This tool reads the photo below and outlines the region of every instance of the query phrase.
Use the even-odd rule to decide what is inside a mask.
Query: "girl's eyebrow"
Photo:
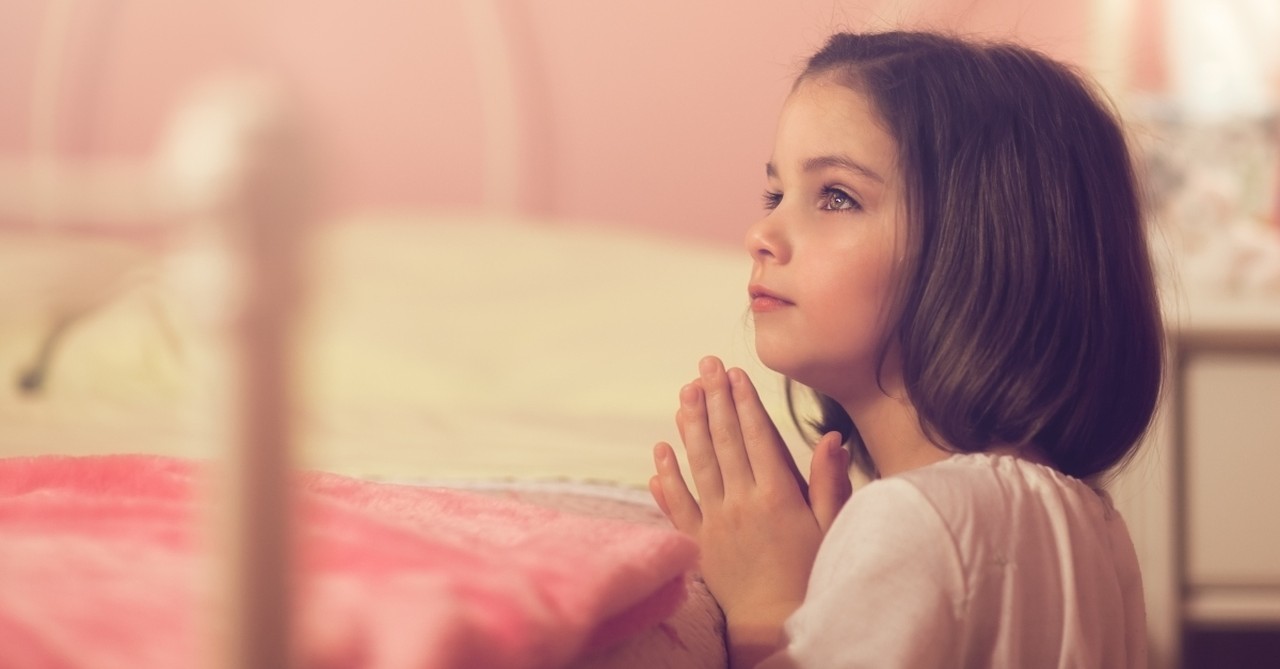
[[[883,184],[885,180],[878,173],[866,166],[844,155],[834,154],[820,156],[808,159],[804,162],[803,168],[806,173],[830,167],[835,167],[858,173],[868,178]]]
[[[830,167],[839,168],[857,173],[865,177],[883,184],[884,180],[877,172],[844,155],[831,154],[810,158],[804,161],[802,168],[806,172],[811,172]],[[776,178],[777,172],[772,162],[767,162],[766,167],[766,176],[772,178]]]

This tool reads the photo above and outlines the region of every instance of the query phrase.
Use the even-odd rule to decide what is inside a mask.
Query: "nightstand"
[[[1280,647],[1280,297],[1195,299],[1166,306],[1169,359],[1167,384],[1155,425],[1138,457],[1110,489],[1130,528],[1143,572],[1150,639],[1151,668],[1176,669],[1183,666],[1185,644],[1246,632],[1258,648]]]

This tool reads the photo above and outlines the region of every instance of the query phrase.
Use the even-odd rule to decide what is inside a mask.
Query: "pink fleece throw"
[[[299,541],[299,599],[295,621],[301,664],[311,667],[459,668],[533,668],[562,666],[653,626],[675,611],[683,600],[685,575],[696,564],[696,546],[673,530],[571,514],[475,493],[363,481],[320,472],[298,475]],[[204,629],[216,600],[201,522],[209,515],[199,491],[204,466],[175,458],[126,456],[0,458],[0,667],[166,668],[198,665],[208,649]]]

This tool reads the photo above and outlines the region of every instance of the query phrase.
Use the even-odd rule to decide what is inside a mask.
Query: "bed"
[[[752,361],[744,300],[748,263],[743,253],[688,240],[490,210],[357,212],[332,221],[309,219],[305,160],[260,82],[218,102],[226,113],[209,115],[206,98],[180,116],[162,162],[180,180],[158,190],[145,169],[129,184],[128,216],[152,221],[125,234],[94,218],[92,175],[63,172],[64,195],[77,213],[75,233],[52,222],[0,231],[0,284],[6,290],[0,315],[0,361],[8,377],[0,393],[1,521],[7,531],[0,622],[9,631],[9,665],[162,666],[204,647],[233,665],[260,666],[290,656],[308,666],[724,667],[721,613],[696,574],[690,543],[672,532],[645,492],[653,442],[674,439],[673,397],[701,355],[712,351],[755,374],[774,416],[783,416],[781,384]],[[512,643],[503,657],[482,655],[502,645],[484,618],[434,645],[376,620],[413,618],[416,609],[384,610],[396,597],[351,599],[367,583],[344,572],[344,596],[320,597],[311,609],[342,611],[336,622],[320,624],[286,604],[309,590],[287,577],[308,555],[302,536],[318,523],[296,506],[349,504],[290,483],[298,469],[344,477],[337,487],[404,496],[391,521],[342,506],[380,528],[413,526],[417,542],[451,526],[465,544],[476,533],[449,511],[427,518],[403,507],[424,508],[426,495],[446,490],[493,500],[503,518],[524,518],[520,536],[537,543],[529,522],[572,528],[560,558],[570,564],[601,536],[650,537],[626,557],[636,564],[655,545],[667,570],[620,607],[594,599],[591,621],[567,609],[577,628],[553,627]],[[179,475],[185,521],[215,528],[183,544],[181,573],[212,556],[228,601],[186,593],[154,609],[159,568],[137,575],[139,561],[109,552],[119,535],[102,532],[101,482],[107,475],[133,477],[139,470],[156,474],[129,486],[130,495]],[[74,560],[62,572],[53,545],[88,550],[109,578],[95,578]],[[178,624],[169,655],[138,640],[139,627]],[[526,573],[530,592],[513,587],[510,598],[558,596]],[[97,483],[62,498],[68,468]],[[240,146],[212,159],[183,143]],[[66,600],[99,605],[94,615],[68,614]],[[341,545],[357,561],[381,543]],[[172,602],[193,603],[203,614],[187,621]],[[58,583],[86,586],[62,599],[49,594]],[[625,569],[601,577],[616,587],[635,577]],[[160,507],[129,497],[134,517]],[[169,550],[169,528],[145,540]],[[154,608],[131,615],[130,608],[143,593]],[[92,633],[108,622],[125,626],[108,634]],[[440,591],[426,588],[418,601],[434,601]],[[62,499],[52,508],[31,505],[41,499]],[[482,541],[472,559],[496,548]],[[678,574],[679,597],[667,585]]]

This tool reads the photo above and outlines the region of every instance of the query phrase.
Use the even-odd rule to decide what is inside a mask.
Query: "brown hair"
[[[1014,45],[972,43],[932,33],[895,32],[875,34],[836,34],[809,62],[799,80],[829,75],[868,98],[899,147],[898,164],[904,178],[909,233],[889,340],[881,343],[881,365],[891,341],[900,345],[904,385],[926,434],[936,443],[959,452],[979,452],[996,444],[1035,445],[1059,471],[1080,478],[1094,477],[1127,460],[1148,427],[1159,396],[1163,362],[1163,336],[1157,296],[1143,227],[1136,179],[1123,132],[1107,104],[1074,71],[1030,49]],[[854,451],[853,461],[870,474],[874,468],[852,420],[836,402],[816,392],[821,416],[808,425],[819,433],[839,430]],[[797,413],[788,381],[788,398],[794,419]]]

